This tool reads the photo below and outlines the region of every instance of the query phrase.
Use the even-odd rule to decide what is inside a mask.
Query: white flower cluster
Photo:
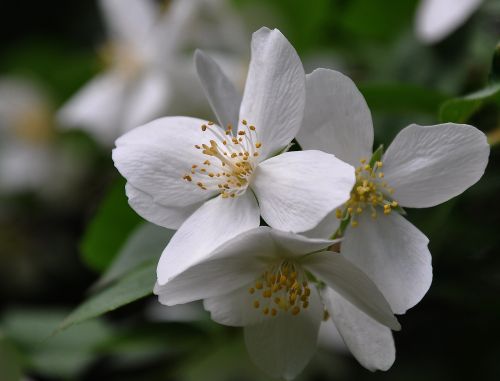
[[[462,193],[481,178],[488,160],[489,148],[483,133],[470,125],[448,124],[429,126],[410,125],[400,132],[384,154],[380,149],[372,153],[373,131],[371,115],[364,99],[351,80],[338,72],[321,68],[306,75],[296,51],[279,31],[262,28],[253,34],[250,66],[242,97],[214,60],[201,51],[195,53],[195,63],[203,88],[216,117],[215,122],[186,117],[165,117],[136,128],[119,138],[113,151],[113,160],[120,173],[127,179],[126,192],[131,206],[144,218],[154,223],[177,231],[164,251],[158,264],[155,291],[163,305],[175,305],[202,299],[213,320],[225,325],[243,327],[248,351],[256,363],[273,376],[292,379],[305,367],[315,351],[320,324],[324,321],[333,321],[349,349],[362,365],[370,370],[387,369],[394,363],[395,351],[391,330],[400,330],[395,314],[402,314],[421,300],[431,284],[432,270],[427,238],[403,217],[403,207],[431,207]],[[304,151],[288,151],[295,137]]]

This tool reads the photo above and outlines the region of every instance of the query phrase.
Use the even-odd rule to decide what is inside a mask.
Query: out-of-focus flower
[[[334,320],[344,337],[348,337],[355,341],[374,325],[390,333],[390,328],[399,330],[400,326],[384,297],[370,279],[340,254],[327,251],[335,241],[309,238],[264,227],[258,227],[239,235],[217,248],[205,259],[193,265],[155,290],[162,304],[175,305],[204,298],[204,306],[211,314],[212,319],[224,325],[245,327],[245,340],[249,353],[256,363],[273,376],[292,380],[306,365],[315,351],[320,323],[330,313],[339,309],[344,319]]]
[[[25,191],[36,191],[45,186],[50,178],[51,167],[55,159],[53,154],[52,145],[53,132],[52,127],[52,108],[46,93],[34,83],[28,80],[14,77],[2,77],[0,81],[0,191],[10,193]]]
[[[190,54],[193,46],[205,46],[220,53],[216,56],[234,78],[243,78],[244,67],[239,62],[241,50],[245,45],[241,24],[228,6],[225,0],[176,0],[169,2],[163,14],[154,0],[101,0],[100,4],[109,36],[109,41],[102,50],[102,55],[108,66],[107,70],[97,76],[81,89],[59,112],[58,119],[63,126],[84,128],[100,142],[108,146],[120,135],[132,128],[165,114],[184,110],[187,102],[191,110],[197,108],[203,100],[202,92],[196,77]]]
[[[54,125],[54,110],[49,96],[40,85],[28,79],[17,77],[1,77],[0,82],[0,193],[12,194],[22,192],[34,192],[48,200],[60,199],[61,195],[67,196],[67,191],[77,184],[86,170],[88,164],[58,141]]]
[[[380,159],[372,161],[373,129],[371,115],[364,98],[350,79],[335,71],[319,69],[306,76],[306,107],[303,127],[296,137],[303,149],[319,149],[332,154],[356,167],[356,183],[346,204],[324,220],[323,232],[312,232],[322,237],[328,229],[329,236],[339,225],[339,221],[350,222],[345,228],[340,252],[361,269],[375,282],[389,302],[394,312],[401,314],[419,302],[429,288],[432,278],[431,256],[427,247],[428,239],[399,213],[401,207],[424,208],[434,206],[462,193],[481,178],[488,162],[489,148],[484,134],[472,126],[452,123],[430,126],[411,125],[400,132]],[[383,337],[377,344],[389,343],[391,339],[374,330],[366,333],[365,339],[370,341],[370,336],[379,335]],[[331,310],[332,319],[343,319],[341,308]],[[383,355],[385,351],[394,351],[393,347],[381,346],[377,352]],[[359,359],[357,350],[353,350],[352,343],[346,340],[348,346]],[[368,350],[359,344],[358,350],[362,352]]]
[[[196,64],[203,84],[220,125],[198,119],[185,117],[169,117],[160,119],[133,130],[118,139],[113,154],[115,165],[127,181],[126,190],[130,205],[144,218],[158,225],[178,230],[162,254],[157,271],[160,286],[224,242],[242,232],[259,225],[261,215],[270,226],[283,230],[297,232],[312,229],[331,211],[345,202],[354,183],[354,169],[332,155],[319,151],[284,152],[301,126],[305,101],[305,76],[300,59],[291,45],[279,31],[263,28],[253,34],[252,57],[244,94],[242,100],[232,84],[213,60],[199,51],[196,55]]]
[[[477,9],[484,0],[421,0],[417,10],[415,26],[417,36],[422,42],[430,44],[438,42],[446,37],[464,23]]]

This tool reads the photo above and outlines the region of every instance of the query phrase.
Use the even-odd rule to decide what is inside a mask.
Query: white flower
[[[102,56],[108,64],[108,69],[93,79],[65,104],[57,115],[62,126],[84,128],[102,144],[111,144],[118,136],[134,127],[152,120],[166,113],[176,111],[185,100],[184,96],[190,95],[189,103],[190,108],[203,101],[202,92],[197,81],[190,55],[184,53],[191,46],[199,46],[197,39],[208,38],[223,42],[213,48],[226,48],[227,53],[238,53],[237,48],[245,44],[239,39],[241,26],[230,21],[235,19],[223,0],[173,0],[162,16],[158,4],[153,0],[100,0],[100,4],[109,36],[109,42],[102,50]],[[241,76],[243,69],[231,55],[224,55],[221,60],[231,68],[235,76]],[[225,20],[219,23],[207,23],[204,18],[207,14],[213,20]],[[233,34],[225,33],[225,39],[220,38],[223,31],[227,32],[227,27],[233,27]]]
[[[258,227],[241,234],[217,248],[206,258],[190,267],[163,285],[154,287],[161,303],[169,306],[204,299],[204,306],[211,314],[212,319],[224,325],[244,327],[245,342],[250,355],[258,365],[273,376],[292,379],[306,366],[315,350],[320,323],[331,314],[337,327],[346,341],[351,344],[363,341],[363,336],[374,327],[390,334],[390,328],[399,330],[400,326],[384,297],[370,279],[340,254],[327,251],[334,241],[309,238],[264,227]]]
[[[200,52],[195,55],[198,72],[221,127],[214,123],[187,117],[166,117],[137,128],[118,139],[113,154],[115,165],[128,182],[126,188],[130,205],[144,218],[158,225],[178,230],[163,253],[158,266],[158,281],[161,285],[224,242],[241,232],[260,225],[260,215],[271,226],[282,230],[298,232],[313,229],[330,211],[346,202],[354,182],[354,168],[333,156],[319,151],[284,152],[301,126],[305,101],[305,76],[299,57],[291,45],[279,31],[263,28],[253,34],[250,66],[243,99],[212,59]]]
[[[35,83],[24,79],[12,77],[2,77],[0,81],[0,191],[9,193],[23,191],[31,191],[36,190],[45,185],[50,176],[51,167],[54,162],[53,151],[51,145],[52,141],[52,121],[51,106],[47,96]]]
[[[49,95],[41,85],[27,78],[5,76],[0,78],[0,192],[11,194],[19,192],[34,192],[48,201],[61,201],[61,195],[67,198],[69,189],[77,185],[87,168],[80,157],[58,140],[54,126],[54,109]]]
[[[484,0],[421,0],[417,10],[416,21],[415,27],[417,36],[422,42],[430,44],[438,42],[446,37],[464,23],[477,9]]]
[[[306,77],[306,103],[304,125],[296,137],[303,149],[319,149],[333,154],[346,162],[358,167],[356,171],[357,181],[352,191],[351,198],[344,207],[336,212],[337,216],[344,220],[350,219],[351,226],[347,227],[341,246],[341,253],[361,269],[375,282],[389,302],[394,312],[400,315],[419,302],[430,286],[432,278],[431,256],[427,247],[429,239],[397,212],[398,206],[420,208],[435,206],[460,194],[480,179],[487,165],[489,150],[485,135],[474,127],[467,125],[450,123],[432,126],[410,125],[398,134],[381,159],[370,166],[369,162],[372,155],[373,133],[371,114],[363,97],[351,80],[338,72],[319,68]],[[358,360],[369,358],[367,346],[379,347],[373,351],[380,360],[374,367],[389,367],[394,359],[394,348],[389,332],[383,332],[375,327],[364,336],[364,341],[356,344],[346,343]],[[318,236],[330,235],[338,226],[340,222],[333,223],[335,215],[331,213],[312,234]],[[341,318],[342,310],[332,310],[332,319]]]

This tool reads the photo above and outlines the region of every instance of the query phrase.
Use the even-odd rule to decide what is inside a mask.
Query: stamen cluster
[[[193,164],[189,172],[183,176],[183,179],[189,182],[194,182],[201,190],[218,190],[223,198],[235,197],[243,193],[247,187],[253,171],[255,168],[255,160],[259,155],[259,149],[263,145],[257,140],[256,127],[248,124],[247,120],[242,120],[241,124],[242,126],[236,134],[233,134],[233,127],[229,124],[224,132],[211,121],[201,125],[201,130],[204,132],[208,130],[212,132],[214,138],[210,140],[208,144],[195,145],[194,147],[199,150],[208,157],[203,163],[197,164]]]
[[[278,265],[272,267],[256,280],[254,285],[248,289],[250,294],[255,296],[253,303],[253,307],[261,310],[264,315],[276,316],[279,311],[286,313],[289,312],[294,316],[300,313],[302,309],[307,309],[309,305],[309,298],[311,291],[309,287],[307,277],[300,268],[292,262],[284,261]]]
[[[398,208],[398,202],[392,199],[391,196],[394,192],[394,189],[388,186],[387,182],[383,181],[384,173],[382,170],[383,165],[383,161],[376,161],[372,166],[367,163],[365,159],[360,159],[360,166],[356,168],[356,182],[351,192],[351,196],[342,209],[336,209],[336,217],[343,220],[350,219],[350,223],[354,227],[358,226],[357,216],[361,214],[364,210],[369,209],[371,213],[372,218],[377,219],[377,208],[382,208],[384,216],[390,214],[394,208]]]

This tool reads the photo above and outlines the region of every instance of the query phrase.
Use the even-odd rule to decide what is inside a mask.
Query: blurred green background
[[[146,225],[127,205],[122,182],[112,164],[109,149],[104,149],[82,131],[59,131],[55,139],[82,169],[76,185],[54,197],[43,197],[33,191],[0,194],[0,380],[169,380],[205,381],[265,380],[269,379],[251,364],[242,345],[242,331],[215,325],[197,305],[190,311],[179,311],[181,319],[163,311],[150,292],[154,276],[154,263],[171,233]],[[411,123],[434,124],[443,121],[468,122],[494,137],[500,127],[500,90],[495,87],[500,76],[500,59],[493,61],[500,37],[500,1],[486,1],[463,26],[437,45],[422,45],[413,34],[417,0],[234,0],[233,5],[249,33],[263,25],[279,28],[297,49],[308,72],[319,66],[339,70],[352,77],[363,93],[373,113],[377,143],[387,145],[401,128]],[[498,145],[493,147],[484,179],[457,198],[429,210],[409,210],[409,219],[429,237],[434,269],[434,283],[422,302],[399,318],[404,330],[395,334],[397,358],[390,371],[371,373],[360,366],[347,352],[321,349],[298,380],[500,380],[500,202],[500,157]],[[75,2],[57,0],[50,2],[4,2],[0,27],[0,76],[13,75],[37,81],[49,94],[54,110],[104,67],[96,52],[106,33],[95,1]],[[56,335],[49,335],[83,300],[92,301],[71,315],[74,321],[87,320]],[[461,98],[488,87],[488,93]],[[101,313],[125,305],[107,315]],[[133,259],[138,250],[142,257]]]

